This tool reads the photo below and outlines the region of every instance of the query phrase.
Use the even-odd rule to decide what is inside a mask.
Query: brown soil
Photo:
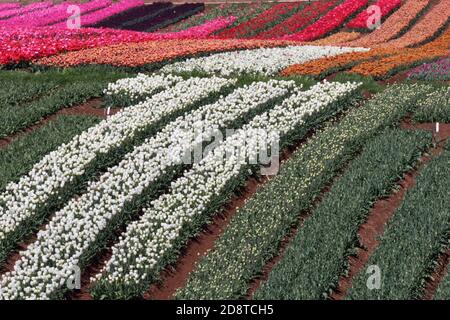
[[[45,117],[38,122],[21,131],[0,139],[0,149],[5,147],[10,144],[14,140],[43,126],[47,123],[54,120],[56,118],[61,115],[90,115],[105,118],[107,117],[106,110],[108,109],[101,108],[101,99],[93,99],[85,103],[74,107],[66,108],[60,110],[55,113]],[[121,108],[111,108],[110,111],[110,115],[117,113]]]
[[[428,155],[425,155],[420,158],[416,167],[406,173],[398,184],[399,189],[394,191],[387,198],[376,201],[366,221],[359,229],[358,234],[360,241],[360,248],[357,248],[356,254],[348,258],[349,268],[348,275],[340,277],[337,287],[329,297],[334,300],[340,300],[344,298],[351,287],[353,278],[360,273],[379,244],[378,238],[384,231],[386,224],[401,204],[408,190],[414,186],[416,182],[416,178],[423,167],[434,157],[438,155],[442,152],[445,145],[445,140],[450,138],[450,124],[441,124],[441,128],[439,134],[435,136],[437,141],[437,145],[431,149]],[[432,131],[436,128],[434,123],[420,124],[414,124],[409,120],[405,120],[401,125],[402,129],[415,130],[419,129]],[[443,276],[444,272],[437,269],[435,281],[429,284],[429,288],[427,292],[432,293]]]
[[[443,253],[441,254],[437,260],[437,266],[433,273],[431,274],[431,278],[428,278],[425,285],[424,295],[420,298],[423,300],[429,300],[433,299],[434,295],[436,292],[438,286],[446,275],[448,271],[448,266],[450,259],[450,249],[448,249]]]

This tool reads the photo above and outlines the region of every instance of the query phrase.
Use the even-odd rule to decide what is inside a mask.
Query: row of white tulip
[[[30,172],[15,182],[8,184],[5,191],[0,194],[0,249],[3,241],[9,241],[12,233],[13,237],[18,231],[26,233],[27,230],[22,230],[25,221],[34,218],[39,209],[46,205],[50,198],[59,194],[63,187],[71,183],[75,178],[84,174],[86,168],[97,159],[100,154],[105,154],[117,148],[143,130],[158,123],[173,114],[187,109],[197,102],[235,82],[231,80],[213,77],[214,78],[191,78],[155,95],[144,102],[126,109],[114,115],[75,137],[69,143],[61,145],[59,148],[45,156],[41,161],[34,165]],[[161,83],[158,77],[155,83]]]
[[[180,72],[199,71],[226,76],[233,74],[248,73],[258,73],[267,75],[271,75],[292,64],[302,63],[319,58],[333,56],[344,53],[366,51],[370,49],[360,48],[321,46],[291,46],[282,48],[266,48],[220,53],[211,55],[206,57],[192,58],[185,61],[173,63],[162,68],[162,72]]]
[[[72,199],[64,208],[56,212],[44,231],[39,231],[36,241],[25,251],[21,253],[21,258],[16,264],[13,272],[5,274],[0,284],[0,297],[9,299],[26,298],[36,298],[43,299],[50,298],[55,291],[65,290],[64,286],[69,276],[80,262],[80,258],[95,244],[99,236],[123,211],[127,203],[139,196],[148,188],[159,181],[170,170],[171,166],[182,163],[184,150],[188,152],[213,130],[224,129],[235,121],[243,119],[246,115],[276,98],[281,98],[289,93],[289,89],[293,88],[295,82],[271,80],[267,82],[259,82],[237,89],[229,95],[213,103],[192,111],[170,123],[158,134],[133,150],[116,166],[111,168],[95,182],[90,183],[87,192],[80,197]],[[173,133],[177,130],[189,129],[198,128],[202,133],[192,141],[187,140],[180,136],[173,140]],[[167,157],[169,150],[181,150],[179,154]]]
[[[140,73],[135,77],[120,79],[113,83],[109,83],[107,87],[104,91],[105,99],[112,106],[122,106],[129,105],[134,102],[138,102],[139,100],[149,96],[162,88],[167,88],[183,80],[181,77],[170,75],[154,75],[150,76],[145,74]]]
[[[149,275],[155,272],[165,254],[170,251],[184,226],[199,218],[215,198],[220,197],[224,187],[231,181],[241,174],[247,163],[246,158],[251,157],[258,153],[260,148],[270,146],[277,135],[272,133],[277,132],[281,138],[305,123],[305,119],[331,105],[334,101],[347,95],[360,85],[355,83],[332,83],[324,82],[318,84],[307,92],[298,91],[274,108],[256,117],[248,124],[227,139],[198,163],[194,164],[193,168],[171,184],[171,191],[152,202],[149,208],[144,211],[144,215],[138,220],[130,224],[118,243],[112,249],[112,256],[102,271],[91,280],[96,282],[95,295],[110,297],[120,297],[121,293],[133,291],[129,288],[144,287]],[[240,156],[223,157],[229,150],[240,149]],[[264,144],[260,144],[261,138],[266,139]]]

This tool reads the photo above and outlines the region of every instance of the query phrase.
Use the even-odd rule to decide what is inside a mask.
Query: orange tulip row
[[[428,5],[430,0],[408,0],[404,5],[384,22],[379,28],[357,40],[346,43],[344,45],[353,46],[372,47],[374,44],[385,43],[399,34],[403,28],[407,27],[416,16]]]
[[[439,38],[421,47],[404,49],[399,53],[386,57],[376,61],[369,61],[361,63],[350,70],[350,72],[357,73],[363,75],[378,77],[386,77],[394,71],[403,68],[410,67],[425,61],[437,59],[439,57],[448,55],[449,51],[450,35],[450,29],[447,29]]]
[[[169,40],[151,41],[136,43],[129,43],[70,52],[45,58],[35,61],[38,64],[65,67],[83,64],[105,64],[117,66],[122,66],[133,67],[173,60],[181,57],[192,56],[203,53],[214,52],[229,51],[243,49],[252,49],[256,48],[281,46],[292,44],[292,42],[276,40],[271,41],[263,40],[205,39],[201,40]]]
[[[354,40],[360,37],[362,33],[356,32],[346,32],[342,31],[344,32],[339,32],[335,34],[329,36],[322,39],[311,42],[311,44],[318,45],[337,45],[350,41]]]
[[[443,27],[444,27],[449,19],[450,15],[450,5],[449,0],[441,0],[438,4],[433,7],[428,13],[405,34],[401,37],[397,39],[378,45],[384,47],[397,47],[401,48],[416,45],[421,43],[432,37]]]
[[[282,71],[282,75],[307,74],[305,75],[323,76],[328,74],[332,71],[338,71],[341,69],[347,68],[363,61],[371,60],[386,56],[395,53],[393,50],[381,48],[380,49],[376,49],[366,52],[357,52],[347,53],[336,56],[318,59],[306,63],[300,64],[292,65]]]

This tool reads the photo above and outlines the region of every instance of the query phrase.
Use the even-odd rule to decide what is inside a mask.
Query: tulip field
[[[138,0],[84,0],[19,2],[0,0],[0,300],[89,300],[130,299],[163,300],[450,300],[450,6],[448,0],[325,0],[309,1],[157,2]]]

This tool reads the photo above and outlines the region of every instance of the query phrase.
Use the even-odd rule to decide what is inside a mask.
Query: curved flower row
[[[155,40],[168,39],[198,39],[205,38],[209,36],[215,32],[224,28],[232,24],[237,18],[234,16],[227,17],[219,17],[213,20],[208,21],[203,24],[198,26],[194,26],[188,29],[177,32],[158,33],[156,32],[151,34]]]
[[[21,15],[7,20],[2,23],[5,26],[15,26],[31,27],[44,26],[53,21],[55,15],[57,18],[63,14],[67,15],[66,11],[70,3],[66,2],[62,2],[56,5],[35,11],[28,12],[27,14]]]
[[[52,6],[52,2],[36,2],[38,3],[33,3],[23,7],[17,6],[19,7],[7,7],[10,9],[0,11],[0,19],[9,19],[16,16],[21,16],[28,13],[42,9],[44,9]],[[1,23],[7,23],[8,20],[1,20]]]
[[[428,5],[430,0],[407,0],[406,2],[377,29],[359,39],[347,43],[344,45],[357,46],[372,46],[373,44],[384,43],[396,36],[415,19],[420,12]]]
[[[304,92],[297,90],[294,94],[272,109],[256,117],[248,124],[228,138],[183,176],[171,184],[171,192],[152,202],[150,207],[144,211],[144,215],[137,221],[130,224],[117,245],[113,246],[113,254],[103,270],[93,280],[99,281],[96,290],[99,296],[110,297],[132,291],[136,291],[136,287],[144,287],[149,275],[160,265],[163,258],[170,250],[181,233],[184,226],[189,225],[201,217],[215,199],[219,197],[225,188],[230,182],[238,177],[246,165],[248,159],[258,154],[260,149],[271,145],[277,138],[277,132],[282,138],[305,122],[305,118],[329,106],[332,102],[354,90],[358,85],[350,83],[342,84],[325,82],[318,84],[308,91]],[[238,153],[225,158],[224,155],[239,149]]]
[[[331,35],[322,39],[316,40],[312,42],[311,43],[311,44],[318,45],[339,45],[344,44],[349,41],[355,40],[361,36],[361,33],[357,32],[346,32],[342,31],[344,32],[339,32]]]
[[[293,82],[270,81],[257,83],[236,90],[222,100],[193,111],[171,123],[155,137],[148,140],[142,145],[137,147],[116,166],[111,168],[95,182],[89,184],[88,191],[79,198],[71,200],[65,207],[56,213],[44,231],[38,233],[37,240],[21,255],[21,259],[16,263],[14,272],[5,274],[0,283],[0,298],[9,299],[32,298],[47,299],[60,290],[65,291],[64,285],[74,267],[82,263],[78,262],[95,242],[101,232],[107,229],[120,214],[126,205],[168,172],[173,165],[181,163],[183,152],[167,157],[168,150],[179,149],[191,150],[197,143],[202,143],[204,137],[213,129],[223,129],[252,110],[276,97],[285,96],[288,92],[288,88],[292,88]],[[173,142],[173,135],[176,130],[188,130],[194,127],[201,128],[202,132],[198,138],[188,143],[182,138]]]
[[[135,77],[120,79],[113,83],[109,83],[107,87],[104,91],[106,103],[110,106],[118,107],[123,106],[128,106],[140,102],[151,95],[159,88],[167,88],[174,84],[174,83],[182,81],[182,77],[158,75],[149,76],[145,74],[140,73]]]
[[[365,61],[391,55],[396,53],[396,51],[389,49],[374,49],[364,52],[354,52],[346,53],[329,58],[324,58],[311,61],[301,64],[295,64],[288,67],[281,72],[282,75],[286,75],[303,74],[321,76],[344,68],[353,66],[363,61]]]
[[[300,63],[323,57],[329,57],[343,53],[349,52],[364,51],[368,49],[360,48],[330,47],[310,46],[292,46],[283,48],[264,48],[260,49],[221,53],[199,58],[192,58],[182,62],[178,62],[164,67],[161,71],[166,72],[201,71],[209,73],[217,73],[223,75],[227,75],[244,72],[251,73],[259,73],[267,75],[275,74],[277,72],[291,64]]]
[[[352,109],[337,123],[332,124],[319,131],[295,152],[290,159],[283,164],[278,175],[257,191],[236,213],[222,234],[215,242],[214,248],[199,261],[184,287],[179,289],[175,298],[199,300],[207,299],[235,299],[246,295],[252,279],[259,275],[268,261],[277,256],[280,243],[291,230],[292,224],[298,221],[299,213],[308,210],[323,188],[350,159],[354,158],[363,145],[379,133],[381,129],[391,126],[399,121],[412,109],[415,100],[430,91],[431,87],[411,85],[413,86],[391,86],[360,107]],[[302,248],[314,258],[319,247],[310,246]],[[299,294],[307,292],[311,287],[297,286]],[[300,268],[292,268],[293,273]],[[325,297],[314,297],[321,300]],[[320,292],[326,291],[327,287]]]
[[[47,200],[59,194],[64,187],[74,181],[76,177],[82,176],[86,168],[100,156],[118,148],[124,143],[148,127],[164,120],[170,115],[184,110],[196,102],[203,99],[227,85],[234,83],[234,81],[220,78],[191,78],[188,80],[180,82],[173,87],[159,93],[139,104],[123,110],[73,138],[69,143],[63,145],[43,158],[39,163],[35,164],[29,173],[16,182],[8,184],[0,197],[0,254],[15,238],[17,233],[26,234],[21,228],[26,228],[24,221],[28,221],[38,214],[41,208],[47,206]],[[163,83],[156,78],[154,82],[155,90]]]
[[[21,7],[21,4],[19,3],[0,3],[0,11],[9,10],[19,8]]]
[[[117,15],[112,16],[109,18],[96,24],[95,27],[100,27],[121,29],[125,29],[127,23],[130,24],[136,23],[138,21],[142,21],[148,18],[153,18],[165,11],[173,7],[173,3],[163,2],[157,2],[147,5],[137,6],[130,10],[128,10]]]
[[[383,18],[389,14],[398,7],[401,6],[403,0],[379,0],[372,4],[380,9],[380,18]],[[346,26],[350,28],[364,29],[368,28],[368,21],[370,21],[372,12],[367,10],[362,12],[356,17],[347,24]]]
[[[443,58],[436,62],[424,64],[408,72],[408,78],[412,79],[433,80],[450,80],[450,58],[446,57],[448,58]]]
[[[401,37],[388,42],[379,44],[378,46],[385,47],[404,47],[416,45],[421,43],[432,37],[443,27],[450,21],[450,6],[448,0],[442,0],[431,9],[428,13],[405,34]]]
[[[144,5],[143,0],[122,0],[119,2],[113,3],[112,5],[107,7],[91,13],[83,14],[80,18],[80,22],[83,27],[93,26],[113,16],[126,11],[133,8],[139,7]],[[56,27],[66,28],[68,24],[64,21],[53,25]]]
[[[40,59],[37,63],[45,65],[67,66],[73,66],[81,64],[106,64],[118,66],[137,66],[154,63],[157,63],[181,57],[192,56],[202,53],[220,51],[228,51],[242,49],[251,49],[255,48],[280,46],[292,43],[293,42],[252,40],[214,39],[190,40],[176,40],[149,41],[137,43],[130,43],[111,46],[104,48],[95,48],[65,53],[52,57]],[[143,37],[152,37],[152,34],[148,34],[136,33]]]
[[[335,6],[339,2],[336,0],[332,0],[330,1],[319,1],[309,2],[297,13],[292,16],[288,19],[278,24],[272,28],[268,30],[257,35],[256,38],[263,39],[274,38],[278,38],[284,36],[284,35],[293,33],[306,26],[317,18],[321,15],[325,13],[331,8]]]
[[[394,54],[384,58],[373,61],[364,62],[351,69],[350,72],[358,73],[367,76],[372,76],[382,78],[387,76],[407,67],[411,67],[424,62],[436,59],[442,56],[447,56],[449,51],[448,46],[450,42],[450,29],[447,29],[439,38],[427,44],[417,48],[409,48],[401,50],[400,53]]]
[[[7,20],[5,25],[19,25],[23,27],[41,27],[54,24],[67,19],[71,16],[66,10],[73,4],[65,2],[55,6],[44,10],[34,11],[27,14],[16,19]],[[98,9],[104,8],[111,5],[111,0],[94,0],[81,4],[77,4],[80,10],[80,14],[82,15]]]
[[[263,29],[266,25],[270,24],[273,20],[277,20],[287,13],[302,5],[299,3],[279,3],[281,4],[276,4],[269,9],[263,12],[254,18],[249,20],[234,27],[224,31],[220,33],[220,37],[231,38],[239,38],[247,36],[256,32],[260,29]]]
[[[143,41],[151,39],[151,35],[144,33],[107,29],[84,28],[80,29],[62,29],[58,27],[47,27],[43,28],[37,27],[26,27],[0,26],[0,64],[17,63],[23,61],[27,61],[56,54],[67,51],[78,50],[86,48],[100,47],[107,45],[122,44],[126,47],[125,43]]]
[[[298,41],[310,41],[315,40],[326,35],[335,29],[341,26],[349,17],[368,4],[368,0],[347,0],[333,9],[326,14],[317,21],[311,25],[299,32],[291,35],[284,36],[283,39],[286,39]]]

